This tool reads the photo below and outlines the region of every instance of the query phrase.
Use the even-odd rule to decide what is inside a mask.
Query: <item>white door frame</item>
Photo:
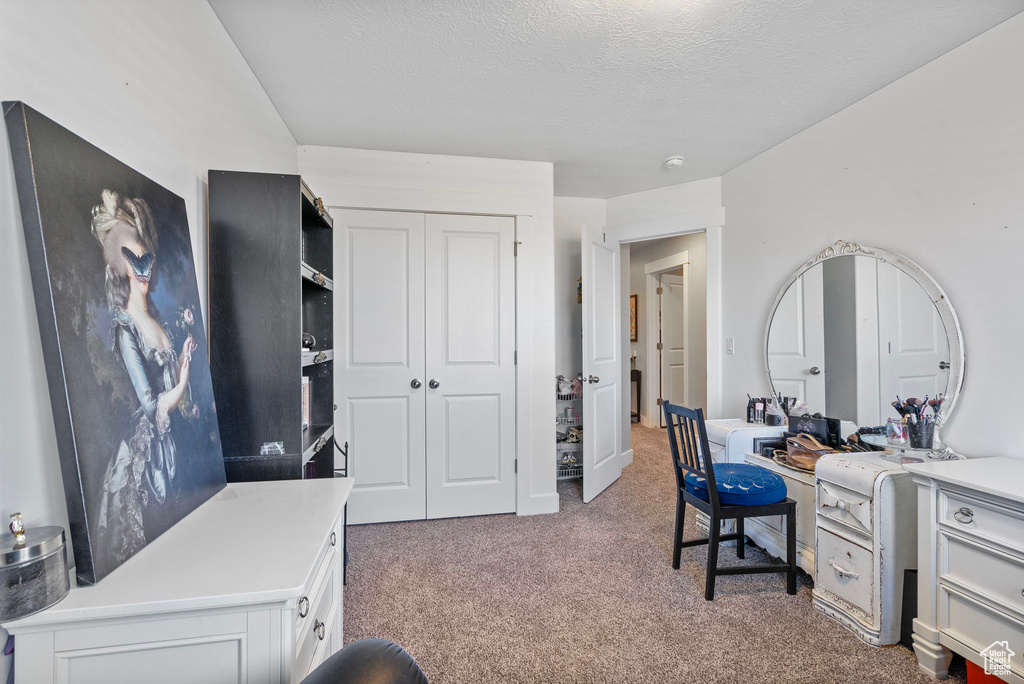
[[[657,293],[660,283],[660,276],[664,273],[682,268],[687,279],[686,293],[689,294],[687,266],[689,262],[688,250],[645,264],[646,330],[646,365],[647,389],[646,414],[641,410],[640,423],[646,427],[662,427],[661,407],[656,403],[660,396],[661,378],[661,356],[657,347],[660,329],[660,297]]]
[[[722,418],[723,397],[722,386],[723,369],[722,316],[722,258],[725,217],[724,207],[607,226],[606,231],[610,238],[617,239],[624,244],[659,238],[704,232],[706,236],[707,338],[707,419]],[[629,419],[627,410],[625,421]]]

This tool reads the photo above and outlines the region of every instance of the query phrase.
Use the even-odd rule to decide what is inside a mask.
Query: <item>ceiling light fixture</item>
[[[663,163],[666,169],[673,170],[680,168],[683,166],[685,159],[684,155],[673,155],[666,158]]]

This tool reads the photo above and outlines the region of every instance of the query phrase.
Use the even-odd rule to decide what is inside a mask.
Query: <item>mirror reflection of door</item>
[[[898,393],[901,398],[929,396],[933,398],[946,391],[949,377],[949,348],[944,327],[938,312],[926,293],[912,278],[890,264],[878,262],[879,371],[881,400],[880,405],[881,422],[896,415],[890,404]]]
[[[780,302],[771,323],[767,352],[772,381],[776,392],[786,396],[792,396],[807,404],[811,411],[825,411],[825,379],[824,368],[825,346],[822,268],[815,266],[799,277],[789,288]]]

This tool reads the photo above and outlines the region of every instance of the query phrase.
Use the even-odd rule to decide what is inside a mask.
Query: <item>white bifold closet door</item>
[[[428,214],[426,218],[426,291],[427,443],[427,518],[511,512],[515,510],[515,455],[514,284],[513,261],[514,219],[506,217]]]
[[[350,475],[356,480],[349,505],[349,523],[361,523],[501,513],[515,511],[515,468],[514,265],[512,249],[515,234],[513,218],[372,211],[344,211],[338,216],[341,274],[336,280],[337,378],[337,435],[350,443]]]

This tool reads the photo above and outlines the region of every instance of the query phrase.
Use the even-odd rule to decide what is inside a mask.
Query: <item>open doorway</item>
[[[707,410],[707,258],[706,235],[701,233],[631,243],[629,252],[630,294],[630,384],[628,396],[636,421],[647,427],[663,427],[663,418],[660,405],[664,401]]]

